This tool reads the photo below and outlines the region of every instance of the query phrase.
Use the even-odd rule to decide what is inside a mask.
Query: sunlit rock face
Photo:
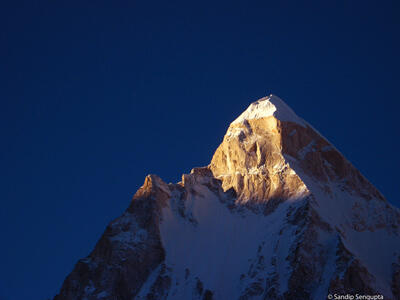
[[[223,188],[226,190],[232,187],[236,192],[238,196],[237,202],[248,202],[265,203],[272,199],[278,199],[301,198],[308,194],[307,188],[295,171],[286,160],[282,148],[282,123],[272,116],[259,119],[249,120],[245,120],[241,123],[232,123],[227,132],[222,143],[218,148],[211,162],[210,168],[216,178],[221,179]]]
[[[190,174],[183,174],[181,183],[167,184],[155,175],[149,175],[122,216],[111,222],[90,255],[79,261],[64,282],[55,300],[93,299],[326,299],[328,294],[351,294],[382,295],[387,299],[400,299],[400,214],[330,143],[306,122],[299,117],[278,97],[272,95],[252,103],[229,127],[209,166],[193,169]]]
[[[301,172],[315,179],[329,191],[331,181],[342,181],[349,190],[370,196],[384,199],[375,188],[326,140],[309,125],[301,119],[276,96],[271,95],[254,103],[236,120],[230,125],[222,143],[218,148],[212,159],[210,167],[216,177],[222,180],[224,189],[233,188],[238,194],[238,200],[242,202],[250,201],[265,202],[276,198],[280,199],[299,198],[303,197],[309,193],[306,185],[296,171]],[[269,108],[269,113],[262,114],[257,110]],[[278,119],[281,113],[282,118]]]

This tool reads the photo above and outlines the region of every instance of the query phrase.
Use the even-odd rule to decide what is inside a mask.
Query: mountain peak
[[[271,95],[253,102],[235,121],[231,123],[223,140],[213,156],[210,167],[214,175],[222,181],[224,190],[233,188],[238,196],[238,202],[268,203],[272,199],[298,199],[303,198],[312,193],[309,188],[314,185],[309,182],[308,178],[315,180],[318,186],[326,191],[331,191],[335,189],[332,185],[341,183],[350,193],[357,193],[362,197],[368,198],[372,196],[381,199],[385,199],[336,148],[316,130],[294,112],[285,102],[275,95]]]
[[[389,204],[384,198],[341,153],[314,129],[294,113],[278,96],[271,95],[255,102],[230,125],[224,138],[207,167],[195,168],[188,174],[184,174],[180,183],[166,184],[156,175],[147,176],[144,184],[135,194],[127,210],[109,225],[91,254],[79,262],[66,280],[55,300],[140,299],[192,300],[209,299],[326,299],[328,294],[351,294],[380,295],[386,299],[400,299],[400,211]]]
[[[277,96],[272,94],[262,98],[250,104],[250,105],[232,124],[242,123],[249,120],[258,119],[274,116],[277,120],[296,123],[306,128],[305,122],[299,117],[295,113],[284,101]]]

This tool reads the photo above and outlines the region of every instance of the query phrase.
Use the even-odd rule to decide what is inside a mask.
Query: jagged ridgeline
[[[328,294],[381,294],[387,299],[400,299],[400,214],[398,209],[391,206],[375,187],[332,145],[311,126],[299,117],[278,97],[272,95],[252,103],[229,127],[209,166],[193,169],[190,174],[183,174],[181,183],[167,184],[155,175],[147,176],[143,185],[136,193],[126,211],[109,225],[90,255],[80,260],[65,280],[55,300],[102,299],[122,300],[143,299],[325,299]]]

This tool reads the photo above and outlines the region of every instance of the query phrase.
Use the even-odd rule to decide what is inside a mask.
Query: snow
[[[295,134],[296,134],[297,130],[296,132],[296,129],[292,130],[289,134],[290,138],[291,137]]]
[[[243,133],[243,129],[238,127],[232,127],[234,128],[229,128],[229,130],[227,132],[225,137],[234,137],[239,136]]]
[[[278,97],[271,94],[270,96],[262,98],[252,103],[237,119],[232,122],[232,124],[240,123],[244,123],[245,120],[259,119],[272,116],[276,117],[278,120],[283,121],[296,123],[306,128],[306,123],[302,119],[296,115],[292,109],[282,100]]]
[[[387,203],[383,202],[379,199],[371,199],[367,201],[356,194],[352,194],[342,189],[339,182],[329,182],[330,193],[326,192],[321,183],[304,173],[299,166],[297,160],[288,155],[285,155],[286,160],[290,162],[291,167],[295,170],[312,194],[316,200],[316,209],[320,217],[334,228],[340,228],[343,233],[343,242],[346,248],[358,258],[376,278],[375,285],[377,290],[386,295],[391,295],[390,286],[392,264],[396,254],[394,251],[400,249],[400,237],[391,233],[386,227],[379,229],[370,230],[367,228],[374,228],[374,224],[381,218],[385,219],[389,212],[387,207]],[[353,224],[358,219],[354,217],[359,214],[366,227],[364,231],[355,231]]]
[[[117,241],[121,243],[125,244],[129,246],[138,244],[146,240],[148,234],[146,230],[139,228],[137,230],[133,231],[122,231],[117,235],[110,237],[111,242],[112,241]]]
[[[131,248],[140,243],[146,240],[148,233],[147,231],[139,227],[133,217],[129,212],[125,212],[123,215],[111,224],[112,228],[118,233],[109,238],[111,242],[115,242],[120,243],[125,245],[125,247]],[[126,229],[129,228],[129,230]]]
[[[315,144],[315,141],[311,141],[310,143],[303,148],[298,152],[299,158],[303,160],[306,156],[308,153],[313,152],[316,150],[313,148]]]
[[[290,254],[291,249],[291,245],[292,245],[296,238],[295,232],[295,228],[287,226],[283,229],[282,234],[278,240],[276,247],[276,267],[277,267],[276,271],[279,277],[279,288],[280,294],[285,293],[288,289],[288,284],[289,278],[291,274],[291,269],[289,260],[287,259]]]
[[[396,253],[393,251],[400,249],[400,242],[399,238],[388,234],[387,230],[381,229],[374,232],[368,231],[359,232],[352,230],[347,232],[347,237],[344,241],[345,246],[358,257],[376,279],[375,283],[377,290],[386,295],[390,295],[391,291],[386,288],[390,286],[392,273],[392,261],[393,263]]]
[[[155,268],[149,276],[146,281],[142,286],[139,292],[136,296],[135,299],[139,300],[143,299],[147,299],[147,295],[150,293],[152,285],[155,283],[157,278],[160,273],[161,269],[161,264],[156,268]]]
[[[319,231],[320,240],[321,240],[321,236],[325,237],[328,250],[325,257],[327,258],[326,263],[322,272],[321,281],[318,286],[315,292],[313,294],[311,298],[315,300],[326,299],[327,293],[329,291],[329,287],[331,283],[331,279],[336,275],[337,275],[336,271],[336,261],[337,257],[336,253],[338,245],[339,240],[336,234],[329,234],[325,232]]]
[[[256,256],[258,247],[262,241],[266,241],[263,252],[266,258],[271,257],[274,251],[274,246],[279,238],[285,239],[290,237],[280,237],[279,233],[284,221],[289,202],[281,206],[266,218],[262,215],[258,215],[248,211],[241,214],[230,211],[205,185],[195,185],[196,194],[189,194],[185,208],[190,209],[196,221],[196,225],[189,224],[169,207],[165,207],[162,212],[163,217],[160,228],[163,245],[166,250],[166,264],[173,269],[174,281],[180,283],[185,282],[186,269],[190,270],[191,276],[198,277],[204,283],[204,288],[213,291],[215,299],[236,299],[241,289],[240,276],[249,272],[249,261]],[[173,299],[187,299],[189,289],[179,289]]]

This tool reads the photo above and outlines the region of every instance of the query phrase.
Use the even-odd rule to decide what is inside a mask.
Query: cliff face
[[[279,98],[271,95],[255,102],[230,125],[223,141],[216,151],[209,166],[194,169],[177,184],[167,184],[155,175],[148,176],[123,215],[110,224],[90,255],[77,263],[73,271],[66,279],[56,300],[89,299],[323,299],[329,294],[382,294],[387,299],[399,299],[400,214],[331,144],[306,122],[300,118]]]

